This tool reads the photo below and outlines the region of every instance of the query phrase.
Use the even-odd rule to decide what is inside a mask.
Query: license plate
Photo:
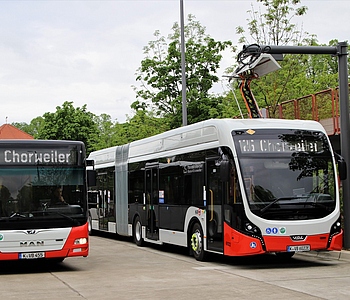
[[[287,249],[288,252],[297,252],[310,251],[310,245],[299,245],[297,246],[288,246]]]
[[[35,252],[31,253],[19,253],[19,259],[32,259],[45,258],[45,252]]]

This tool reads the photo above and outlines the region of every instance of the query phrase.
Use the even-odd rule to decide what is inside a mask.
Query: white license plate
[[[288,246],[287,249],[288,252],[297,252],[310,251],[310,245],[299,245],[297,246]]]
[[[45,252],[35,252],[31,253],[19,253],[19,259],[32,259],[45,258]]]

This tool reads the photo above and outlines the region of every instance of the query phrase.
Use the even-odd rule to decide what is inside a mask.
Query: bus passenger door
[[[95,227],[97,222],[99,222],[99,216],[98,218],[99,213],[98,210],[99,205],[98,201],[99,197],[99,192],[94,190],[90,190],[92,191],[88,191],[88,200],[89,216],[89,220],[91,223],[92,229],[98,229],[98,226],[97,228]]]
[[[107,230],[107,226],[106,215],[107,204],[106,190],[100,190],[99,193],[99,229],[102,230]]]
[[[146,199],[147,219],[147,223],[146,238],[155,240],[159,240],[159,212],[159,193],[158,166],[149,168],[148,169],[146,164],[145,177],[145,186],[146,190],[145,193]]]
[[[223,201],[222,188],[223,184],[220,178],[220,168],[219,157],[214,159],[207,159],[206,164],[206,206],[207,214],[206,212],[207,222],[207,249],[209,250],[221,252],[223,251],[223,226],[222,211]]]

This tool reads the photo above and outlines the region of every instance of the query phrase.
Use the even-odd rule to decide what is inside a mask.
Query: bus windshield
[[[322,218],[331,213],[335,208],[335,178],[333,161],[327,138],[323,133],[305,130],[275,130],[266,129],[254,130],[250,129],[246,131],[236,131],[232,132],[243,178],[249,206],[252,213],[269,220],[302,220]]]
[[[59,227],[70,227],[82,225],[86,223],[86,206],[84,186],[85,174],[83,167],[67,166],[20,166],[16,166],[0,167],[0,229],[52,228]]]

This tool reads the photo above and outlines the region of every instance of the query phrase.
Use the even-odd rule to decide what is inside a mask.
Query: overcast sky
[[[127,115],[133,115],[129,105],[136,99],[132,87],[135,83],[135,73],[144,57],[143,48],[153,37],[154,30],[159,29],[164,36],[168,35],[174,22],[179,22],[179,0],[100,1],[6,1],[0,0],[0,124],[4,124],[8,116],[8,123],[17,122],[29,123],[34,118],[48,112],[53,112],[66,101],[73,101],[75,107],[87,104],[87,110],[97,115],[106,113],[121,123],[125,121]],[[184,0],[185,15],[193,14],[215,40],[230,40],[236,45],[239,37],[235,32],[235,28],[240,25],[245,26],[249,16],[247,12],[252,3],[256,9],[260,6],[253,0],[202,1],[197,0]],[[316,34],[320,43],[328,43],[332,38],[341,41],[350,40],[349,16],[350,12],[350,0],[337,1],[315,0],[305,0],[301,3],[309,8],[307,15],[292,20],[310,33]],[[225,68],[234,63],[231,53],[225,53],[218,76],[222,76]],[[215,87],[214,92],[223,92],[225,87],[221,84]]]

